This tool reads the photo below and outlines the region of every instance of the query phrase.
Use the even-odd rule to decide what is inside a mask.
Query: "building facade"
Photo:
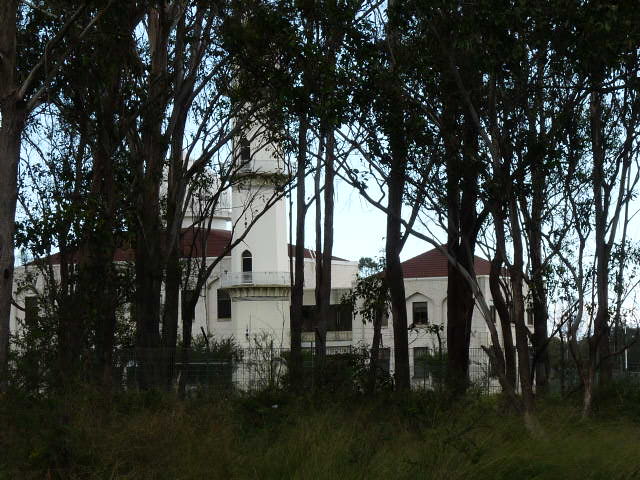
[[[194,336],[211,334],[219,339],[233,337],[242,348],[254,346],[257,338],[268,338],[271,346],[287,350],[290,345],[291,258],[295,249],[287,242],[288,232],[285,198],[273,201],[279,175],[283,174],[282,159],[276,149],[265,146],[251,150],[252,143],[241,139],[237,147],[240,181],[221,198],[209,224],[212,228],[206,231],[206,239],[194,239],[193,226],[199,222],[196,205],[189,206],[183,224],[183,252],[186,257],[195,250],[188,247],[196,243],[206,250],[206,263],[218,262],[199,295],[192,331]],[[447,259],[440,251],[434,249],[403,262],[403,266],[408,318],[411,371],[416,383],[424,384],[430,375],[421,363],[424,358],[432,359],[446,351],[447,287]],[[358,270],[358,262],[332,257],[330,315],[328,321],[327,346],[336,351],[372,345],[373,326],[352,315],[351,308],[342,301],[354,284]],[[312,317],[315,300],[315,251],[305,249],[304,320],[303,347],[313,348],[315,340]],[[22,306],[32,305],[34,295],[44,287],[43,279],[35,275],[32,281],[33,289],[20,288],[28,276],[35,271],[36,266],[28,265],[16,269],[14,292],[16,303]],[[485,320],[476,307],[471,324],[471,348],[474,353],[491,344]],[[386,314],[382,329],[382,365],[392,374],[394,369],[392,319]],[[479,284],[488,304],[492,304],[488,279],[490,262],[476,256],[475,269]],[[12,311],[12,330],[17,330],[32,307],[22,310],[14,307]],[[113,261],[125,263],[133,259],[132,251],[118,250]],[[243,239],[226,255],[227,246],[239,239]],[[490,369],[485,356],[480,369]],[[180,295],[193,294],[187,289]],[[440,326],[439,332],[432,326]]]

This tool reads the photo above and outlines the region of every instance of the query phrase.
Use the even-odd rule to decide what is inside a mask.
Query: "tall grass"
[[[595,479],[640,478],[640,420],[637,391],[618,392],[602,402],[600,411],[588,422],[579,421],[579,407],[551,400],[540,406],[539,415],[546,434],[544,440],[529,438],[519,418],[504,412],[497,399],[472,396],[450,406],[441,396],[415,393],[400,398],[389,394],[370,399],[359,396],[331,396],[313,395],[296,399],[280,392],[249,397],[206,395],[182,402],[170,396],[154,394],[128,394],[107,398],[94,391],[81,389],[65,398],[35,399],[13,395],[0,399],[0,478],[141,479],[219,479],[238,478],[279,479],[369,479],[374,478],[493,479],[564,478]]]

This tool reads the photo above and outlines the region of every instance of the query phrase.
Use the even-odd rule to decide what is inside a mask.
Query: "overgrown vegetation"
[[[251,396],[222,396],[217,392],[204,393],[185,402],[170,395],[155,393],[130,393],[106,397],[96,391],[81,389],[70,395],[46,399],[9,394],[0,403],[0,478],[143,479],[258,478],[432,478],[436,479],[605,478],[611,479],[636,478],[640,471],[637,442],[640,431],[640,389],[618,383],[606,398],[601,398],[593,418],[580,422],[579,398],[563,403],[551,397],[539,406],[539,418],[547,433],[544,441],[532,439],[517,416],[504,413],[501,398],[468,395],[451,405],[444,396],[428,392],[399,395],[385,394],[369,397],[347,393],[313,394],[294,397],[278,391]]]

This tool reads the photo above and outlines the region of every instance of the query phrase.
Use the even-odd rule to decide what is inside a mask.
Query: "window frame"
[[[217,321],[228,321],[232,319],[231,304],[231,297],[227,291],[219,288],[216,292],[217,312]],[[221,305],[223,302],[225,306],[228,302],[228,310],[225,309],[225,315],[227,311],[229,315],[221,316]]]
[[[428,301],[412,301],[412,319],[414,325],[425,325],[429,324],[429,316]],[[422,316],[417,314],[424,314],[426,317],[426,321],[417,321]],[[416,308],[419,305],[424,305],[424,311],[417,311]]]
[[[252,253],[248,250],[244,250],[241,256],[241,267],[242,273],[248,273],[253,272],[253,258]],[[246,266],[245,261],[249,260],[249,267],[247,270]]]

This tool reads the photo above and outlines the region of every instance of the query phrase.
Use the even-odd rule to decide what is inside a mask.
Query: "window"
[[[24,298],[25,310],[25,325],[30,326],[34,326],[37,324],[39,317],[39,304],[37,296],[28,296]]]
[[[251,154],[250,149],[250,144],[247,138],[246,137],[242,137],[240,144],[240,153],[241,161],[244,163],[249,161],[250,159]]]
[[[250,144],[246,137],[242,137],[239,142],[239,165],[240,171],[251,171],[250,161],[251,155]]]
[[[492,323],[495,323],[496,321],[496,307],[493,305],[491,305],[490,308],[490,319]]]
[[[427,324],[428,322],[428,306],[427,302],[412,302],[413,316],[413,321],[414,325]]]
[[[346,304],[339,304],[335,305],[330,305],[327,320],[327,332],[344,331],[352,331],[352,325],[353,313],[351,307]],[[302,310],[303,330],[305,332],[311,332],[315,331],[317,320],[316,315],[318,306],[313,305],[305,305]]]
[[[224,290],[217,290],[217,315],[218,319],[231,319],[231,300],[230,296],[228,292]]]
[[[302,307],[302,328],[303,332],[315,332],[315,325],[316,321],[315,316],[315,306],[306,305]]]
[[[246,249],[242,254],[241,262],[242,274],[242,283],[249,283],[247,284],[253,283],[252,276],[252,272],[253,268],[252,263],[252,254]]]
[[[335,309],[335,325],[329,325],[328,331],[352,331],[352,322],[353,314],[350,305],[344,304],[330,306],[330,312],[332,308]],[[330,319],[334,316],[330,314]]]
[[[247,250],[245,250],[242,254],[242,272],[252,272],[252,254]]]
[[[427,376],[427,359],[428,351],[427,347],[413,347],[414,357],[413,361],[414,367],[414,378],[425,379]]]

